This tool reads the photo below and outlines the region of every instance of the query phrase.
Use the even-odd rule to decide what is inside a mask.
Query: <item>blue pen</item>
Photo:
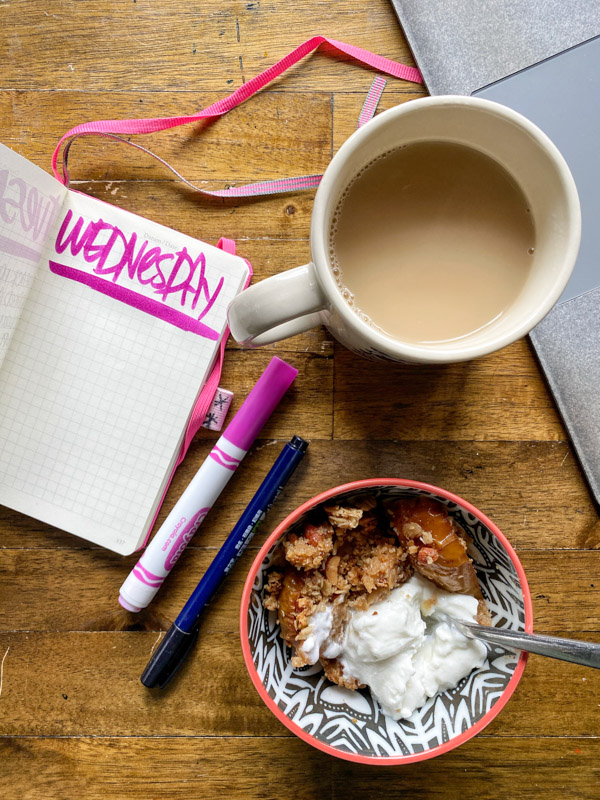
[[[195,643],[199,630],[199,619],[205,607],[212,599],[235,562],[239,558],[280,493],[302,459],[309,443],[295,435],[285,446],[235,526],[159,646],[150,659],[141,677],[142,684],[149,688],[157,686],[164,688],[180,667]]]

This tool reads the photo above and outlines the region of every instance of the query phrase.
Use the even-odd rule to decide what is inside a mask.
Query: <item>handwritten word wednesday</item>
[[[66,253],[86,263],[74,267],[50,261],[51,271],[81,282],[187,330],[193,331],[214,340],[218,339],[219,334],[201,321],[214,305],[222,289],[225,278],[221,276],[215,286],[211,288],[206,275],[206,258],[203,252],[193,256],[184,245],[174,252],[172,248],[165,250],[160,246],[151,246],[148,240],[134,232],[127,235],[118,227],[100,219],[86,223],[83,217],[74,218],[73,212],[68,210],[60,226],[54,246],[57,257]]]

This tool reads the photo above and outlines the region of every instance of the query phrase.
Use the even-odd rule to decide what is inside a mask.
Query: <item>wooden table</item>
[[[4,800],[122,798],[444,798],[598,797],[600,680],[593,671],[533,656],[510,704],[480,736],[444,757],[404,768],[366,768],[327,757],[296,739],[266,710],[247,677],[239,645],[237,615],[243,578],[266,532],[302,501],[327,487],[362,477],[399,476],[434,482],[469,499],[491,516],[518,549],[531,586],[536,630],[600,640],[600,523],[562,426],[526,340],[474,363],[432,368],[366,362],[342,349],[321,329],[261,351],[247,353],[230,343],[221,384],[234,390],[236,408],[275,351],[300,369],[295,385],[151,608],[136,617],[118,609],[117,590],[133,563],[11,511],[0,509],[0,795]],[[411,64],[410,53],[386,0],[292,3],[281,0],[69,1],[4,0],[0,5],[3,74],[0,95],[0,140],[47,170],[55,141],[72,125],[88,119],[192,113],[235,88],[313,34],[321,33]],[[255,99],[205,130],[180,129],[143,142],[175,163],[188,178],[208,187],[321,171],[353,128],[374,73],[330,55],[316,54]],[[144,155],[111,142],[81,141],[73,147],[72,174],[79,189],[213,243],[222,235],[235,238],[259,279],[309,260],[308,234],[313,192],[239,204],[198,200]],[[199,646],[178,683],[160,695],[144,690],[138,678],[150,654],[245,505],[284,440],[296,432],[312,441],[308,457],[205,619]],[[215,435],[201,432],[167,494],[161,520],[206,455]],[[424,94],[416,85],[391,80],[380,107],[386,108]]]

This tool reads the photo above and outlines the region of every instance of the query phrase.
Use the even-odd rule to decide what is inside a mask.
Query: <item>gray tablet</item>
[[[545,131],[562,152],[573,174],[580,197],[582,212],[582,239],[578,260],[570,280],[558,304],[532,332],[530,337],[596,500],[600,502],[600,140],[600,36],[477,91],[473,95],[503,103],[525,115]]]

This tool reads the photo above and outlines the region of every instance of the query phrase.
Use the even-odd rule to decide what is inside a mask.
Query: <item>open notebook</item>
[[[125,555],[140,547],[149,531],[173,471],[192,411],[216,356],[226,324],[226,307],[247,282],[250,269],[243,259],[92,198],[71,191],[25,159],[0,144],[0,503]]]

